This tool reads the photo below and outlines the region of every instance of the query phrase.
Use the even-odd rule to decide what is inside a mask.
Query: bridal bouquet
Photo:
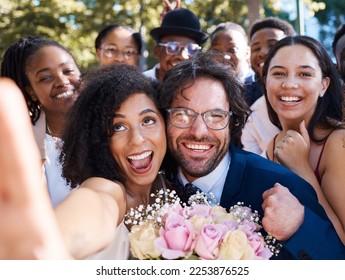
[[[217,259],[222,260],[231,259],[235,260],[244,259],[248,260],[257,259],[269,259],[277,250],[274,246],[267,243],[259,231],[260,229],[258,214],[242,204],[235,205],[227,211],[222,206],[210,206],[203,194],[198,193],[190,199],[191,206],[181,205],[180,201],[173,190],[166,192],[160,191],[155,195],[155,203],[146,206],[142,205],[135,209],[131,209],[126,215],[125,223],[133,225],[129,234],[130,248],[133,257],[140,259],[205,259],[209,260]]]

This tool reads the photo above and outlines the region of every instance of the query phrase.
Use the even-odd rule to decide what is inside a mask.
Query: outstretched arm
[[[33,135],[33,131],[26,105],[21,92],[16,86],[14,82],[8,79],[0,79],[0,218],[0,259],[58,259],[83,258],[99,251],[104,248],[113,240],[116,227],[123,219],[126,209],[126,203],[124,189],[119,184],[100,178],[92,178],[87,180],[54,209],[51,204],[44,178],[39,151]]]
[[[66,259],[70,257],[60,235],[59,230],[43,178],[42,166],[38,149],[35,141],[27,107],[22,94],[13,81],[1,77],[0,82],[0,259]]]
[[[54,210],[66,244],[73,257],[78,259],[82,259],[100,251],[108,246],[114,240],[117,226],[124,218],[126,207],[125,191],[120,185],[107,179],[94,177],[90,178],[83,182],[79,188],[70,193],[68,197],[61,202]]]

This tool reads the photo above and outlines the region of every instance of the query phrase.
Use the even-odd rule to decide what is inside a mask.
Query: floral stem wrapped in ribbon
[[[279,252],[279,248],[266,243],[264,238],[259,231],[260,227],[258,213],[240,203],[227,210],[220,206],[210,206],[202,193],[197,193],[191,200],[191,206],[181,205],[180,201],[174,191],[161,191],[156,194],[155,203],[145,206],[140,206],[127,212],[125,223],[132,225],[129,237],[131,253],[136,259],[167,259],[172,260],[176,259],[239,260],[268,259]]]

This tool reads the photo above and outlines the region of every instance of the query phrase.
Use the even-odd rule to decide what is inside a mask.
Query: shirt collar
[[[205,176],[198,178],[192,182],[189,182],[184,175],[181,169],[182,168],[178,168],[178,177],[181,183],[184,185],[188,183],[192,183],[196,186],[203,192],[206,194],[212,193],[214,195],[217,202],[220,202],[220,200],[223,189],[231,161],[231,157],[229,152],[227,152],[223,159],[215,169],[210,173]]]

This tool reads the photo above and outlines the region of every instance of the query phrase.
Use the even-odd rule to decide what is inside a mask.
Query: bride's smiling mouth
[[[127,159],[132,169],[133,170],[137,173],[144,173],[148,171],[150,169],[153,157],[153,151],[145,151],[143,152],[138,154],[134,154],[127,157]]]

